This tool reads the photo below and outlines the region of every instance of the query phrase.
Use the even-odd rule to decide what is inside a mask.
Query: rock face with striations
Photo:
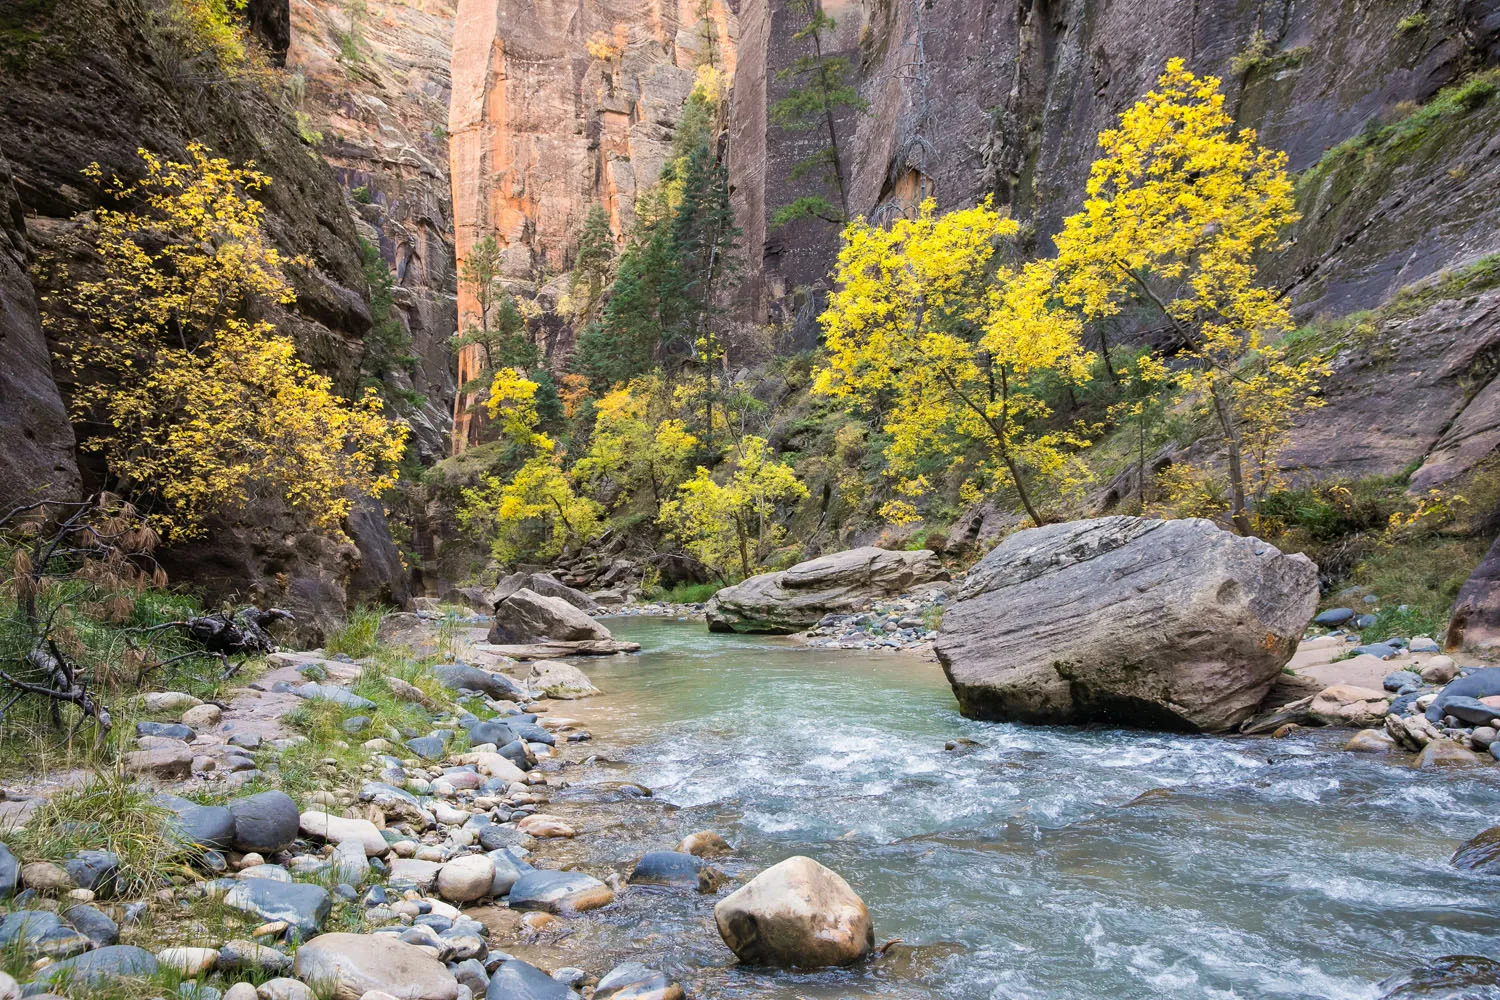
[[[1262,540],[1233,535],[1202,519],[1164,521],[1132,517],[1111,517],[1045,526],[1013,534],[976,565],[944,618],[935,649],[966,717],[1051,724],[1104,723],[1141,727],[1214,732],[1229,731],[1254,711],[1291,655],[1317,605],[1317,567],[1303,555],[1286,555]]]
[[[758,575],[715,593],[705,608],[710,631],[728,632],[790,634],[812,627],[826,614],[863,610],[872,600],[895,595],[919,585],[948,579],[947,571],[932,551],[897,551],[868,546],[816,558],[782,571]]]
[[[671,153],[672,136],[700,64],[711,60],[724,72],[733,74],[737,23],[732,2],[685,0],[589,0],[570,6],[539,5],[528,0],[458,0],[452,63],[453,94],[449,122],[457,254],[462,261],[477,241],[492,235],[503,251],[503,276],[513,291],[541,307],[542,347],[549,360],[572,347],[573,330],[559,303],[567,297],[566,273],[578,232],[591,205],[602,204],[619,239],[633,228],[637,196],[652,185]],[[477,426],[462,400],[454,422],[454,451],[474,442]],[[478,346],[467,348],[459,358],[458,383],[475,377],[482,360]],[[464,288],[460,290],[460,328],[473,321],[476,303]]]

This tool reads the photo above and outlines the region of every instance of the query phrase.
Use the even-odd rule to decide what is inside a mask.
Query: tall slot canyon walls
[[[413,373],[397,372],[398,388],[415,392],[423,401],[405,414],[413,429],[412,441],[423,464],[430,464],[447,454],[455,389],[450,340],[457,327],[452,189],[449,175],[447,127],[456,0],[290,0],[290,42],[285,62],[300,96],[299,126],[317,137],[317,148],[346,192],[348,207],[361,237],[376,248],[394,272],[394,305],[412,339]]]
[[[476,242],[492,236],[502,250],[504,281],[515,295],[532,303],[533,329],[550,364],[562,362],[577,335],[567,317],[557,315],[557,304],[565,295],[575,236],[592,204],[603,204],[620,241],[634,224],[636,198],[653,184],[670,153],[673,133],[705,52],[705,26],[715,35],[715,59],[725,72],[735,72],[739,21],[723,0],[589,0],[574,5],[541,0],[458,0],[454,34],[449,125],[456,249],[460,263]],[[477,433],[463,400],[455,412],[453,448],[461,452]],[[470,346],[458,358],[460,386],[480,368],[479,348]],[[475,304],[467,289],[459,288],[459,329],[474,321]]]

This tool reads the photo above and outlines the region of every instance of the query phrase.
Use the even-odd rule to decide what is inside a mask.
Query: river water
[[[711,635],[700,624],[629,617],[608,622],[618,637],[642,642],[642,654],[586,663],[603,696],[581,704],[605,762],[567,768],[567,787],[546,810],[576,818],[585,835],[544,855],[605,875],[700,828],[718,831],[738,849],[721,867],[743,878],[794,854],[807,854],[843,874],[871,908],[878,942],[900,938],[885,959],[854,969],[808,974],[740,969],[713,929],[711,895],[632,887],[612,907],[571,923],[567,937],[533,956],[602,970],[616,960],[639,959],[670,972],[699,998],[969,998],[1075,1000],[1090,998],[1374,998],[1377,980],[1437,955],[1474,954],[1500,959],[1500,880],[1455,872],[1446,863],[1460,841],[1500,821],[1500,767],[1418,774],[1395,758],[1333,752],[1332,737],[1250,740],[982,723],[961,718],[939,667],[907,655],[805,649],[783,639]],[[943,749],[958,736],[981,744],[965,754]],[[654,796],[632,800],[623,781],[647,785]]]

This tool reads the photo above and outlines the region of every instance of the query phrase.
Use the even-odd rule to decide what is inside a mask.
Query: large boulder
[[[806,968],[848,964],[866,955],[874,945],[873,926],[866,905],[841,876],[808,857],[794,856],[766,870],[715,905],[714,914],[721,937],[741,961],[751,964]]]
[[[717,592],[704,607],[711,632],[790,634],[810,628],[826,614],[861,611],[873,601],[901,593],[919,585],[949,579],[946,571],[933,551],[895,551],[869,546],[823,556],[778,572],[757,575]]]
[[[1455,853],[1450,862],[1457,869],[1500,876],[1500,825],[1483,831],[1460,846]]]
[[[1482,653],[1492,653],[1500,649],[1500,538],[1497,539],[1457,593],[1444,643],[1448,649],[1467,649]]]
[[[522,588],[495,603],[489,641],[496,644],[525,643],[549,640],[569,642],[580,641],[613,640],[610,631],[585,613],[561,598],[545,596],[526,588]]]
[[[599,614],[603,609],[591,596],[560,582],[550,574],[517,572],[504,577],[487,595],[487,606],[481,610],[491,613],[497,605],[522,589],[527,589],[539,595],[562,600],[586,614]]]
[[[314,938],[297,949],[292,968],[293,975],[304,982],[324,985],[334,1000],[358,1000],[369,991],[377,990],[402,1000],[457,1000],[459,989],[455,976],[437,959],[422,948],[388,935],[366,935],[347,933],[329,933]]]
[[[972,569],[956,601],[945,614],[936,648],[964,715],[974,718],[1054,724],[1099,723],[1215,733],[1229,731],[1253,713],[1287,663],[1317,606],[1317,567],[1303,555],[1286,555],[1261,539],[1231,534],[1202,519],[1162,520],[1119,516],[1044,526],[1012,534]]]
[[[456,691],[476,691],[495,699],[508,700],[524,700],[527,692],[513,680],[505,675],[485,670],[463,663],[449,663],[432,666],[431,670],[435,678],[448,689]]]

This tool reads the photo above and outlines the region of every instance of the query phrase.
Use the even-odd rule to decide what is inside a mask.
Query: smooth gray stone
[[[68,983],[96,987],[107,985],[121,978],[145,979],[155,974],[158,967],[157,959],[149,952],[135,946],[113,945],[57,962],[38,972],[34,981],[50,983],[65,979]]]
[[[228,807],[235,820],[234,849],[243,852],[256,852],[265,855],[285,850],[297,839],[299,828],[299,812],[294,801],[282,791],[266,791],[232,801]]]
[[[539,968],[517,959],[512,959],[501,964],[491,977],[485,995],[485,1000],[568,1000],[577,996],[569,987],[554,980]]]

